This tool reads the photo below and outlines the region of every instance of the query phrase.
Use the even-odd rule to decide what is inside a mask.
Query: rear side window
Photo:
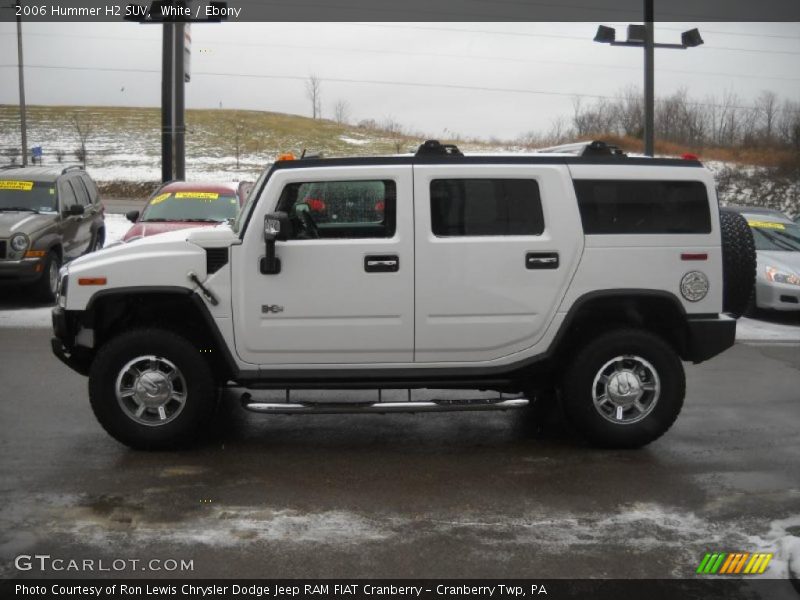
[[[432,228],[433,234],[440,237],[475,236],[540,235],[545,229],[538,183],[534,180],[520,179],[438,179],[431,182],[430,193]]]
[[[706,187],[702,182],[686,181],[575,180],[574,184],[585,234],[699,234],[711,232],[711,222]]]

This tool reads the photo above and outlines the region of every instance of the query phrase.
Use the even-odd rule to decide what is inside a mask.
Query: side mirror
[[[66,208],[63,214],[66,216],[82,216],[85,211],[84,205],[74,204]]]
[[[135,223],[136,223],[140,215],[140,211],[136,210],[132,210],[132,211],[127,212],[125,216],[130,222]]]
[[[288,233],[291,226],[287,213],[283,212],[279,212],[266,215],[264,223],[265,255],[261,260],[260,265],[261,274],[278,274],[281,270],[281,266],[280,259],[276,256],[275,249],[276,241],[286,241],[288,238]]]

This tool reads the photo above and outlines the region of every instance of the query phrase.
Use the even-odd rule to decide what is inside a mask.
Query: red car
[[[152,195],[143,211],[130,211],[125,216],[134,224],[123,237],[123,241],[127,242],[143,237],[175,230],[206,225],[215,225],[236,216],[246,198],[247,193],[252,186],[249,182],[232,183],[190,182],[177,181],[164,184]]]

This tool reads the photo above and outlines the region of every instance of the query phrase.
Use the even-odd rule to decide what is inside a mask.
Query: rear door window
[[[544,220],[538,183],[531,179],[436,179],[430,183],[430,195],[432,228],[433,234],[440,237],[475,236],[540,235],[544,230]]]

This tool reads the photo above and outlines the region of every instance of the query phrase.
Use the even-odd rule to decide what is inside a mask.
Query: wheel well
[[[152,293],[114,294],[101,297],[96,300],[84,317],[84,324],[94,330],[94,348],[99,348],[122,331],[126,331],[146,325],[171,331],[187,339],[198,348],[219,380],[226,381],[233,376],[233,367],[226,345],[220,340],[218,331],[212,330],[215,326],[202,303],[193,300],[193,295],[187,293],[160,292]]]
[[[574,314],[567,315],[568,323],[556,353],[557,358],[568,358],[582,345],[588,340],[608,331],[622,327],[635,327],[649,331],[662,337],[683,359],[686,355],[688,335],[685,312],[677,300],[666,295],[648,295],[613,294],[591,298],[579,303],[574,309]]]
[[[52,245],[49,249],[51,251],[55,252],[58,256],[60,262],[63,262],[63,250],[61,245],[57,243]]]

